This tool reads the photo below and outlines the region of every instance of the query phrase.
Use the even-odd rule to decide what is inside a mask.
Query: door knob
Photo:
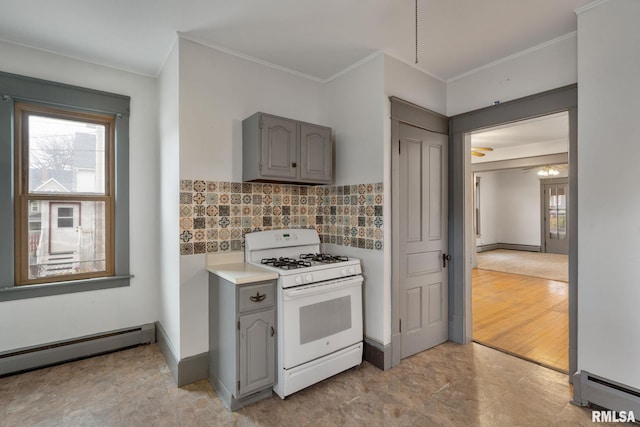
[[[443,264],[443,268],[446,268],[447,264],[447,261],[450,261],[451,259],[452,258],[450,254],[443,254],[442,256]]]

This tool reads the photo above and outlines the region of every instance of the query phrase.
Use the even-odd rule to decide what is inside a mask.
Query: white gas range
[[[363,347],[362,298],[362,271],[359,259],[321,254],[319,236],[314,229],[286,229],[249,233],[245,235],[245,261],[278,272],[277,290],[278,334],[277,383],[273,390],[282,398],[313,384],[361,363]]]

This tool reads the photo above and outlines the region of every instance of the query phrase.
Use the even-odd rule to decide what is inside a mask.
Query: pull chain
[[[418,64],[418,0],[415,0],[415,64]]]

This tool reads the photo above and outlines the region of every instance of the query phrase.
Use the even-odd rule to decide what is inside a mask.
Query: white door
[[[401,345],[401,357],[403,358],[432,347],[446,341],[448,336],[448,285],[446,264],[448,255],[447,216],[447,184],[448,136],[399,123],[399,145],[396,157],[393,179],[398,181],[398,196],[394,203],[400,204],[394,210],[398,216],[394,233],[398,233],[398,254],[393,265],[398,271],[400,298],[399,302]]]
[[[76,251],[78,247],[78,235],[77,231],[80,224],[80,203],[63,203],[51,202],[50,207],[50,254],[69,253]]]

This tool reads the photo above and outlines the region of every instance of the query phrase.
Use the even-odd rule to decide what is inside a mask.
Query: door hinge
[[[237,382],[237,388],[239,392],[241,388],[240,381]]]
[[[240,330],[241,326],[240,321],[238,321],[237,324],[237,330]]]
[[[262,129],[263,127],[263,120],[264,119],[260,118],[259,123],[259,129]]]
[[[262,161],[259,161],[259,170],[262,171],[263,165]]]

